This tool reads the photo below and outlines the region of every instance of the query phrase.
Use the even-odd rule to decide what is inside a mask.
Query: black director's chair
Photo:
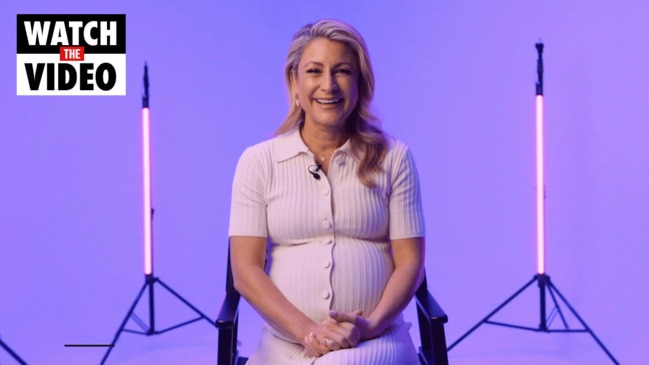
[[[421,365],[448,365],[448,361],[444,325],[448,321],[448,317],[428,290],[426,276],[416,293],[415,298],[417,309],[421,343],[418,354]],[[238,314],[240,295],[234,287],[230,262],[230,256],[228,251],[228,257],[226,283],[226,293],[216,323],[219,332],[218,343],[218,358],[217,365],[244,365],[248,358],[239,356],[237,346]]]

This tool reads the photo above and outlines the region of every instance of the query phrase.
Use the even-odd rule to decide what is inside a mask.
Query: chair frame
[[[428,290],[426,276],[422,282],[415,295],[421,343],[418,354],[421,365],[448,365],[448,360],[444,324],[448,322],[448,317]],[[216,324],[219,332],[218,337],[218,350],[217,365],[244,365],[248,359],[240,356],[237,345],[238,333],[238,324],[239,304],[241,296],[234,287],[230,259],[230,254],[228,250],[226,282],[226,293],[220,309]]]

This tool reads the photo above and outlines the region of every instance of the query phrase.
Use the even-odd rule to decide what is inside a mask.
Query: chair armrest
[[[240,294],[233,290],[227,292],[220,309],[219,314],[215,322],[217,328],[222,329],[230,329],[234,327],[237,319],[238,313],[238,309],[240,298]]]
[[[234,365],[238,356],[237,342],[238,322],[238,309],[240,298],[240,294],[234,290],[227,290],[217,318],[215,324],[218,329],[218,346],[217,365]]]
[[[423,284],[418,290],[416,294],[416,302],[418,307],[422,312],[423,315],[431,325],[442,325],[448,322],[448,317],[441,307]]]
[[[421,343],[419,354],[420,362],[427,365],[448,365],[448,360],[446,344],[444,324],[448,322],[448,317],[428,290],[425,277],[415,295],[420,333]]]

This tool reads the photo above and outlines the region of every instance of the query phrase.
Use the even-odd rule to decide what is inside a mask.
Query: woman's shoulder
[[[386,150],[386,159],[392,159],[396,158],[398,159],[409,153],[409,147],[406,143],[401,140],[391,136],[386,136],[387,147]]]
[[[271,138],[246,147],[240,155],[237,163],[238,169],[247,170],[254,169],[252,170],[264,171],[268,169],[272,160],[272,142],[273,138]]]
[[[270,156],[273,154],[274,146],[278,140],[282,136],[274,136],[267,139],[248,146],[244,149],[243,156],[254,156],[258,157],[265,156]]]
[[[299,134],[296,135],[294,131],[290,131],[280,135],[274,136],[250,146],[245,149],[241,156],[241,159],[251,159],[268,163],[272,161],[281,161],[289,158],[297,154],[306,148],[301,141]]]
[[[248,146],[245,150],[248,151],[266,151],[264,150],[272,149],[272,145],[277,138],[278,137],[270,137],[270,138],[260,141]]]

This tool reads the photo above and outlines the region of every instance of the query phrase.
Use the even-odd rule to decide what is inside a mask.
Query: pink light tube
[[[150,152],[150,124],[149,107],[142,108],[142,127],[143,149],[143,192],[144,208],[143,206],[144,220],[144,272],[147,276],[152,274],[152,219],[151,196],[151,175]]]
[[[538,274],[545,274],[545,222],[544,218],[545,214],[544,209],[545,194],[544,179],[544,151],[543,147],[544,143],[543,108],[543,95],[536,95],[536,157],[537,179],[536,183],[537,217],[537,270]]]

